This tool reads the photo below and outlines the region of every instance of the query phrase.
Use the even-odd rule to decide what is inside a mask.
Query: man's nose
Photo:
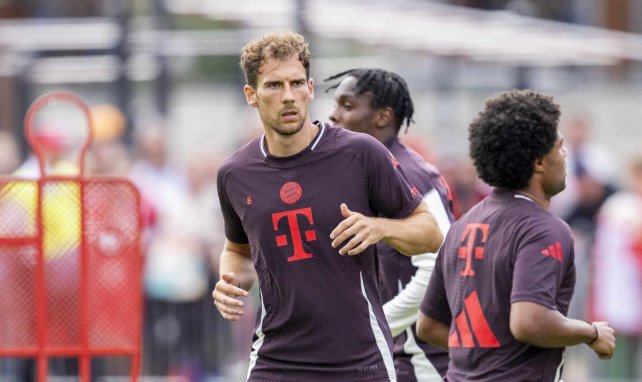
[[[338,119],[336,115],[336,111],[332,113],[329,117],[330,121],[335,124],[338,124]]]
[[[285,85],[284,89],[283,98],[283,102],[292,102],[295,100],[294,93],[290,85]]]

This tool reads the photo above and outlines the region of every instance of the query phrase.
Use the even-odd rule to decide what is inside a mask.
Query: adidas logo
[[[549,256],[561,262],[563,261],[563,254],[561,244],[560,242],[557,242],[552,245],[549,245],[548,248],[541,251],[541,254],[545,256]]]
[[[457,347],[472,348],[476,346],[475,341],[479,347],[486,348],[500,347],[500,344],[493,332],[482,310],[480,302],[476,291],[473,291],[469,296],[465,298],[463,311],[456,317],[455,322],[456,330],[452,330],[448,339],[448,345],[452,348]]]

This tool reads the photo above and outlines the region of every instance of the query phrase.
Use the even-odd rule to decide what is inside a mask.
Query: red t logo
[[[489,224],[474,223],[466,224],[461,240],[461,245],[459,249],[458,256],[460,258],[466,258],[466,265],[464,270],[460,272],[461,276],[474,276],[475,272],[472,268],[472,257],[479,260],[483,259],[484,251],[484,247],[482,246],[486,241],[488,236]],[[481,232],[481,238],[478,239],[477,232]]]
[[[300,209],[275,213],[272,214],[272,218],[274,230],[278,232],[278,226],[283,217],[287,217],[287,225],[290,231],[290,235],[294,249],[294,254],[286,259],[290,262],[314,257],[311,253],[307,253],[303,247],[303,241],[297,217],[300,215],[306,218],[310,225],[313,225],[313,221],[311,209],[310,207]],[[276,244],[280,247],[288,244],[288,239],[286,234],[282,234],[276,236]],[[316,233],[312,228],[304,232],[306,241],[308,242],[316,240]]]

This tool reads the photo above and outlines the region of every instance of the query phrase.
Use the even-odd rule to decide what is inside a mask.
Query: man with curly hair
[[[614,330],[605,322],[590,323],[566,317],[575,284],[573,240],[568,225],[548,211],[550,199],[564,189],[566,176],[565,151],[558,129],[560,110],[553,98],[530,90],[514,90],[496,96],[487,101],[486,107],[469,126],[470,154],[481,179],[495,188],[490,196],[479,203],[452,226],[439,252],[438,259],[422,304],[417,330],[420,338],[449,350],[451,360],[446,381],[558,381],[561,377],[565,347],[585,343],[602,359],[611,358],[615,347]]]
[[[412,121],[414,106],[406,81],[396,73],[382,69],[360,68],[342,72],[330,77],[325,81],[342,80],[327,90],[334,89],[335,107],[329,119],[335,124],[349,130],[368,134],[376,138],[386,146],[399,162],[412,185],[416,187],[436,219],[444,236],[454,219],[451,208],[450,192],[438,169],[424,160],[421,156],[401,142],[398,135],[404,123],[407,129]],[[377,244],[380,268],[380,293],[386,318],[394,336],[393,355],[398,382],[440,382],[447,369],[449,360],[447,351],[417,339],[415,325],[420,304],[425,293],[436,258],[436,253],[427,253],[410,257],[404,255],[382,242]]]
[[[374,138],[310,120],[308,109],[314,94],[310,76],[310,53],[303,37],[293,33],[270,33],[248,43],[243,50],[241,64],[247,82],[244,88],[247,103],[258,110],[265,134],[241,148],[223,162],[217,176],[220,203],[224,217],[226,240],[220,262],[220,278],[212,294],[216,306],[225,320],[238,320],[243,313],[242,296],[258,281],[261,302],[249,364],[248,381],[320,382],[327,381],[379,382],[396,380],[391,351],[392,340],[377,290],[377,243],[382,240],[408,256],[437,250],[443,239],[436,222],[417,191],[411,187],[396,160],[384,146]]]

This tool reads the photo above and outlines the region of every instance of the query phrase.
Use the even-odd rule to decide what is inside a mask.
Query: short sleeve
[[[443,275],[443,263],[442,259],[443,255],[443,250],[440,250],[437,259],[435,267],[433,271],[425,294],[420,307],[420,311],[425,315],[443,323],[449,325],[452,319],[452,315],[448,304]]]
[[[226,187],[226,175],[227,173],[222,167],[217,174],[217,187],[219,200],[224,222],[225,234],[227,239],[238,244],[244,244],[248,243],[248,238],[243,228],[241,220],[234,208],[232,203],[229,198]]]
[[[399,163],[389,150],[382,144],[372,138],[374,141],[371,145],[372,149],[368,154],[366,164],[369,194],[370,200],[374,209],[382,215],[391,218],[403,218],[409,215],[422,201],[422,197],[415,187],[411,185]]]
[[[532,226],[528,231],[521,247],[517,249],[514,266],[513,283],[511,302],[522,301],[531,301],[552,309],[559,310],[559,292],[564,286],[566,276],[569,272],[569,268],[573,266],[573,252],[571,236],[568,227],[556,221],[535,221],[536,226]]]

